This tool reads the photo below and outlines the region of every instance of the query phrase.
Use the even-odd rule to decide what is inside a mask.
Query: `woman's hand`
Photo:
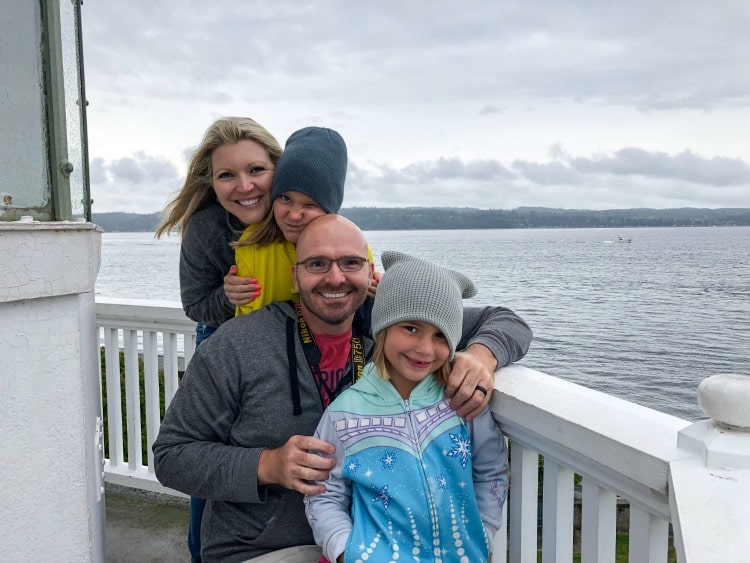
[[[370,281],[370,285],[368,291],[368,295],[374,298],[379,283],[382,277],[380,273],[373,269],[373,274]]]
[[[230,269],[228,274],[224,278],[224,290],[230,303],[236,306],[246,305],[260,296],[262,287],[258,283],[257,279],[250,277],[240,277],[236,275],[238,269],[234,264]]]

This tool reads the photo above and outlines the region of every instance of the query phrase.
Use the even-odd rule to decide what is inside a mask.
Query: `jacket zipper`
[[[422,479],[429,503],[429,510],[433,537],[437,537],[438,527],[437,514],[435,510],[435,504],[431,487],[430,488],[428,477],[426,473],[423,460],[421,444],[419,443],[418,436],[413,419],[409,400],[405,399],[403,402],[405,413],[409,422],[410,433],[421,471]],[[433,558],[433,551],[435,547],[432,542],[433,538],[423,538],[423,544],[428,551],[425,555],[429,558]]]

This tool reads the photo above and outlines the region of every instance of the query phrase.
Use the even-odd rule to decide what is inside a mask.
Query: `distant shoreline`
[[[350,219],[366,231],[408,230],[505,229],[552,228],[596,228],[750,226],[750,208],[722,208],[716,209],[698,208],[651,209],[647,208],[601,210],[586,210],[526,207],[509,210],[484,210],[472,208],[435,208],[417,207],[395,208],[355,208],[341,209],[341,214]],[[106,232],[154,232],[162,220],[162,214],[158,212],[149,214],[111,212],[107,213],[93,213],[92,220]]]

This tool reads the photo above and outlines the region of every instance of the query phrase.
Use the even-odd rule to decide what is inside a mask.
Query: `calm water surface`
[[[709,228],[567,229],[426,231],[375,231],[366,233],[378,260],[382,250],[400,250],[453,267],[472,277],[480,291],[469,303],[479,305],[499,304],[512,308],[530,324],[536,335],[523,365],[690,420],[703,418],[695,397],[699,381],[715,373],[750,373],[750,227]],[[102,245],[102,263],[96,287],[97,295],[132,298],[179,300],[178,272],[179,238],[174,236],[157,241],[150,233],[104,233]],[[629,244],[612,242],[620,235],[633,239]]]

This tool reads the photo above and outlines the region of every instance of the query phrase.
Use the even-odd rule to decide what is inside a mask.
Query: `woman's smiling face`
[[[258,223],[266,216],[270,209],[269,195],[273,178],[273,165],[265,148],[259,143],[249,140],[243,140],[236,143],[222,145],[214,150],[211,156],[212,170],[212,184],[220,204],[246,226]]]

